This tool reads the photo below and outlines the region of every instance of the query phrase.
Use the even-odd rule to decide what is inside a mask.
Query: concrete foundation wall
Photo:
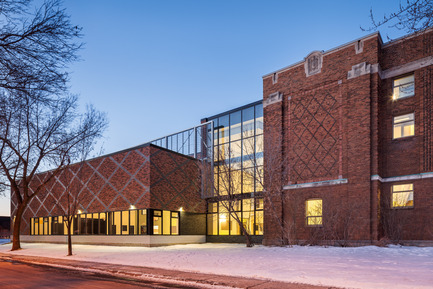
[[[102,245],[131,246],[139,246],[150,247],[171,245],[180,244],[189,244],[206,243],[206,236],[204,235],[171,236],[157,236],[153,235],[129,236],[130,235],[122,236],[107,236],[95,235],[89,236],[77,235],[72,237],[72,244],[79,244]],[[67,244],[67,236],[63,235],[59,236],[60,235],[55,236],[51,235],[41,236],[21,235],[19,239],[23,242],[34,243],[50,243]]]

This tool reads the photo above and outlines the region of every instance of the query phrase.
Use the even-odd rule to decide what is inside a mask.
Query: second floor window
[[[393,98],[394,100],[398,99],[412,96],[415,94],[414,75],[412,75],[414,74],[399,78],[394,80],[393,87]]]
[[[414,124],[414,113],[393,117],[393,139],[401,138],[404,137],[413,136],[415,131]]]

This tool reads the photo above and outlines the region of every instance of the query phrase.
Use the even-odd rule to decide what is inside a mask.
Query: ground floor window
[[[392,188],[392,207],[395,208],[409,208],[414,206],[413,191],[413,184],[401,184],[399,185],[393,185]]]
[[[263,198],[249,198],[247,199],[241,199],[233,201],[234,203],[229,206],[224,202],[228,201],[208,202],[207,225],[207,235],[241,235],[241,228],[235,218],[239,218],[247,232],[252,235],[263,235]],[[230,212],[227,208],[231,208]]]
[[[75,215],[71,224],[72,229],[71,232],[76,235],[161,235],[179,235],[179,223],[180,216],[179,212],[173,211],[146,209],[133,210],[129,210],[108,212],[79,214]],[[67,235],[67,227],[66,216],[54,216],[52,217],[37,217],[31,218],[31,222],[30,235]]]
[[[321,226],[322,224],[322,199],[311,199],[306,201],[306,224],[309,226]]]

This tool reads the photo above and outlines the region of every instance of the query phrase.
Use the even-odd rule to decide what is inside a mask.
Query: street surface
[[[105,289],[112,288],[120,288],[124,289],[141,288],[185,288],[157,282],[138,282],[124,279],[112,278],[89,272],[85,272],[41,266],[29,265],[11,261],[0,260],[0,288],[17,289],[27,288],[31,289],[38,288],[91,288]]]

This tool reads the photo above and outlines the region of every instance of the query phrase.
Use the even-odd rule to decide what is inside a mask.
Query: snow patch
[[[9,253],[10,245],[0,246],[0,252],[12,254],[49,257],[126,265],[142,266],[195,272],[267,279],[278,281],[303,283],[317,285],[370,289],[388,288],[401,289],[417,288],[422,289],[432,288],[433,280],[433,247],[403,247],[393,246],[388,248],[371,246],[350,248],[305,246],[283,247],[276,247],[256,246],[248,248],[240,244],[215,244],[211,243],[201,244],[180,245],[161,247],[133,247],[74,245],[74,255],[66,258],[67,246],[62,244],[50,244],[22,243],[23,250]]]

